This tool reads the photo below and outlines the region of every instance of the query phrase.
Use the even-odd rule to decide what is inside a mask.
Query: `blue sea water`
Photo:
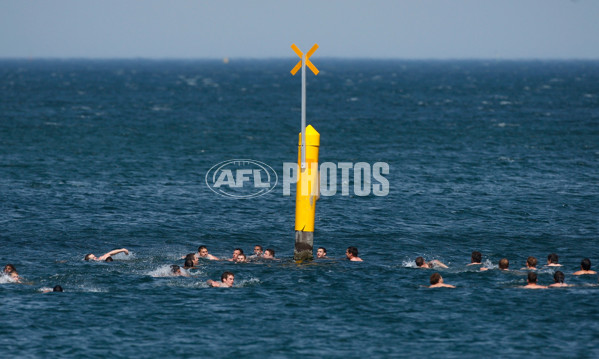
[[[599,357],[598,276],[572,276],[584,256],[599,266],[599,61],[406,61],[313,59],[321,74],[307,76],[307,118],[321,135],[320,162],[388,162],[388,196],[324,195],[317,203],[315,245],[327,247],[331,259],[298,264],[293,261],[295,196],[284,196],[282,183],[266,195],[242,201],[219,196],[206,186],[205,175],[212,166],[228,159],[245,158],[265,162],[281,176],[284,162],[296,162],[300,114],[300,77],[289,75],[295,60],[212,61],[0,60],[0,264],[14,263],[25,284],[16,284],[0,276],[0,357],[257,357],[371,357],[376,358],[426,356],[450,357]],[[274,248],[279,261],[243,263],[205,261],[186,278],[168,276],[168,265],[182,263],[181,256],[204,244],[218,257],[229,257],[236,246],[250,253],[256,244]],[[517,288],[525,284],[527,272],[521,269],[529,255],[539,258],[539,283],[552,284],[553,270],[542,267],[551,252],[557,253],[570,288],[530,291]],[[450,266],[439,273],[457,289],[426,289],[431,271],[413,268],[416,256],[441,260]],[[116,255],[114,263],[91,263],[81,260],[86,253],[101,254],[125,246],[131,255]],[[206,279],[218,279],[224,270],[235,272],[235,288],[207,288]],[[482,272],[468,266],[471,251],[478,250],[492,270]],[[364,263],[344,261],[345,248],[357,245]],[[500,258],[508,257],[513,272],[501,272],[495,268]],[[42,294],[40,289],[60,284],[66,292]]]

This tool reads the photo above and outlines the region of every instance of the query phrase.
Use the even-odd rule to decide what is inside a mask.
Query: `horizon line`
[[[222,57],[146,57],[142,56],[122,57],[117,56],[113,57],[98,57],[76,56],[65,57],[59,56],[0,56],[0,61],[38,61],[59,60],[70,61],[68,60],[111,61],[116,61],[120,60],[129,61],[221,61],[264,61],[298,59],[293,56],[277,57],[232,57],[228,56]],[[352,57],[327,56],[323,57],[318,57],[318,60],[330,60],[363,61],[367,60],[372,61],[599,61],[599,57],[595,58],[577,57],[482,57],[449,57],[445,58],[425,57]]]

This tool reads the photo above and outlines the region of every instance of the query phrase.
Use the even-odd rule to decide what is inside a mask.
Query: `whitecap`
[[[146,273],[146,275],[148,275],[154,277],[180,277],[175,275],[174,275],[171,270],[171,266],[169,265],[163,265],[153,270]],[[191,277],[190,272],[182,267],[180,267],[183,277]]]
[[[250,278],[245,280],[236,281],[233,287],[243,287],[256,285],[262,282],[257,278],[253,277]]]
[[[136,257],[135,253],[131,252],[130,251],[128,255],[121,252],[112,256],[113,259],[116,260],[132,260],[136,259]]]
[[[10,276],[6,275],[3,273],[1,274],[0,275],[0,284],[12,283],[16,283],[16,281]]]
[[[403,260],[402,263],[402,267],[411,268],[418,268],[414,260]]]

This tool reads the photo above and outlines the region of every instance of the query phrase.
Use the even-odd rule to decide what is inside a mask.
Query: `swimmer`
[[[236,263],[243,263],[247,261],[245,254],[242,253],[238,255],[235,260]]]
[[[174,276],[189,276],[182,272],[180,266],[176,265],[172,265],[170,266],[171,270],[171,274]]]
[[[549,287],[545,286],[539,285],[537,283],[537,273],[533,272],[529,272],[528,274],[527,281],[527,285],[526,285],[521,288],[532,289],[545,289]]]
[[[184,267],[185,269],[190,268],[194,268],[199,264],[199,260],[195,253],[189,253],[189,254],[185,256],[185,262]]]
[[[527,259],[526,263],[526,267],[521,269],[528,270],[537,270],[536,265],[537,267],[537,260],[535,257],[529,256]]]
[[[572,274],[574,275],[591,275],[596,274],[598,273],[592,270],[591,269],[591,262],[589,258],[584,258],[581,262],[581,270],[580,270],[576,272]]]
[[[499,261],[499,265],[498,266],[500,270],[508,271],[509,266],[509,262],[507,258],[503,258]],[[481,267],[480,270],[483,271],[489,270],[491,268]]]
[[[358,249],[355,247],[351,246],[347,248],[346,253],[346,258],[351,261],[355,261],[360,262],[364,261],[358,256]]]
[[[106,260],[106,258],[110,257],[119,253],[124,253],[128,256],[129,252],[126,248],[121,248],[123,249],[116,249],[102,255],[103,256],[97,257],[91,253],[87,254],[84,258],[85,261],[93,260],[94,261],[102,261]]]
[[[469,266],[474,265],[481,265],[482,263],[482,255],[481,253],[477,251],[473,251],[471,255],[471,263],[467,265]]]
[[[437,260],[431,260],[430,262],[426,262],[423,257],[417,257],[415,261],[417,266],[420,268],[430,269],[434,267],[447,268],[448,268],[448,266],[441,262]]]
[[[263,255],[263,247],[259,245],[256,245],[254,248],[254,255],[252,256],[258,257],[262,257]]]
[[[208,280],[206,283],[212,287],[232,287],[234,283],[234,274],[231,272],[226,271],[222,273],[221,278],[221,282],[217,282],[212,280]]]
[[[243,250],[240,248],[235,248],[232,255],[232,258],[228,259],[228,261],[236,261],[238,255],[240,254],[244,254]]]
[[[327,257],[327,252],[326,248],[323,247],[319,247],[317,250],[317,258],[320,259],[326,259]]]
[[[203,245],[202,245],[198,247],[197,257],[200,258],[202,258],[210,260],[218,260],[220,259],[210,254],[209,253],[207,247]]]
[[[433,273],[430,278],[430,284],[429,288],[437,288],[442,287],[451,288],[455,288],[455,286],[447,284],[444,283],[442,276],[438,273]]]
[[[565,283],[564,284],[564,279],[565,277],[564,273],[560,271],[556,271],[554,274],[554,283],[548,286],[551,287],[569,287],[572,286]]]
[[[186,258],[185,261],[184,265],[184,269],[192,269],[196,268],[194,264],[194,260],[194,259],[188,258]],[[196,258],[195,261],[197,261],[197,259]]]
[[[10,278],[13,282],[17,283],[21,283],[21,279],[17,271],[15,266],[12,264],[6,264],[3,270],[3,273]]]
[[[270,248],[269,248],[265,250],[263,256],[264,259],[269,259],[273,260],[277,258],[275,258],[275,253],[274,249]]]
[[[44,293],[55,292],[63,292],[63,288],[59,285],[57,285],[53,288],[43,288],[40,290]]]
[[[547,264],[546,266],[550,266],[561,267],[562,265],[558,263],[558,255],[554,253],[552,253],[548,255]]]

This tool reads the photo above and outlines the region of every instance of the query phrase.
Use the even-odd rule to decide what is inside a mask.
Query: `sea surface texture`
[[[294,263],[295,185],[290,196],[283,195],[284,162],[297,162],[301,114],[301,76],[289,74],[297,60],[184,61],[0,60],[0,265],[14,264],[23,280],[20,285],[0,275],[0,358],[106,357],[139,358],[375,358],[408,357],[463,358],[599,357],[599,288],[597,275],[573,276],[585,256],[599,269],[599,62],[567,61],[398,61],[313,59],[320,74],[307,73],[307,120],[320,134],[320,163],[389,163],[388,196],[355,195],[353,170],[345,182],[339,170],[336,195],[321,197],[316,206],[315,247],[326,246],[330,259]],[[249,159],[270,165],[280,178],[274,190],[251,199],[232,199],[213,192],[206,184],[206,174],[215,164],[232,159]],[[204,260],[184,278],[169,276],[170,264],[183,265],[182,256],[205,244],[213,255],[229,259],[237,246],[250,255],[255,244],[274,249],[279,260],[238,263]],[[523,290],[528,272],[522,269],[528,256],[537,257],[539,284],[552,284],[555,269],[544,267],[548,254],[557,252],[569,289]],[[123,246],[131,253],[115,255],[113,263],[83,261],[85,253],[102,254]],[[209,288],[205,281],[219,278],[223,271],[235,272],[234,288]],[[446,262],[448,269],[418,269],[413,262],[417,256]],[[454,289],[428,289],[429,276],[437,270]],[[474,250],[482,252],[487,272],[467,265]],[[362,263],[345,261],[346,247],[357,246]],[[511,272],[497,270],[498,260],[509,258]],[[41,293],[60,284],[64,293]]]

